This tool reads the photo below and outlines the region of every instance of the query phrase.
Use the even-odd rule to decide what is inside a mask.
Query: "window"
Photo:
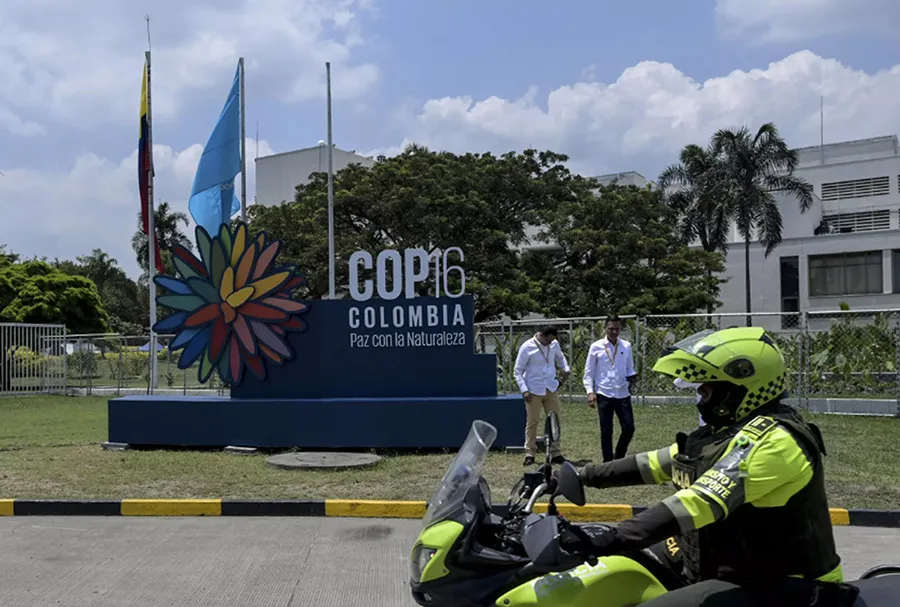
[[[829,227],[831,232],[858,232],[884,230],[890,229],[890,210],[885,209],[859,212],[824,215],[823,220]]]
[[[877,177],[843,181],[839,182],[823,183],[821,186],[821,200],[828,201],[886,195],[890,194],[889,180],[888,176]]]
[[[809,270],[809,295],[812,297],[883,293],[882,258],[882,251],[870,251],[814,256],[808,258]]]
[[[892,289],[893,293],[900,293],[900,250],[892,250]]]
[[[781,308],[781,312],[799,312],[799,256],[788,256],[780,258],[780,266]],[[782,329],[797,328],[799,324],[799,314],[786,314],[781,317]]]

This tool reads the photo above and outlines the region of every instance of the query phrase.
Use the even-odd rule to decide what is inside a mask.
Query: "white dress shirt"
[[[635,375],[631,343],[620,337],[615,345],[609,342],[608,338],[605,337],[591,344],[585,365],[583,384],[587,394],[594,393],[611,398],[625,398],[630,396],[628,377]]]
[[[540,396],[545,395],[548,390],[554,392],[559,388],[559,382],[556,376],[556,365],[565,372],[570,372],[568,363],[557,340],[553,340],[547,347],[543,345],[534,336],[520,346],[514,368],[514,375],[521,393],[527,392]]]

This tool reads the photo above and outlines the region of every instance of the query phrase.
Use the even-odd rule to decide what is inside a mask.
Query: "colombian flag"
[[[138,152],[139,187],[141,203],[142,225],[144,234],[149,235],[149,214],[150,202],[149,179],[150,172],[153,171],[152,162],[152,153],[150,137],[150,124],[148,92],[150,75],[148,62],[145,60],[143,75],[140,109],[140,130]],[[164,274],[164,269],[160,253],[158,238],[154,238],[155,250],[155,264],[157,273]]]

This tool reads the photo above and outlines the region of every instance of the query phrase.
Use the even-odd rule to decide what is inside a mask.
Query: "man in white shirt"
[[[538,426],[543,427],[542,421],[553,410],[560,416],[560,404],[557,391],[561,382],[557,378],[557,366],[561,369],[563,382],[568,376],[571,370],[557,340],[558,332],[554,326],[546,326],[520,346],[514,368],[515,379],[526,403],[525,456],[524,465],[534,465],[537,447],[536,441]],[[564,461],[559,444],[553,444],[551,450],[552,463],[560,463]]]
[[[622,458],[626,455],[627,449],[635,431],[630,389],[637,377],[634,367],[631,343],[619,337],[621,330],[621,320],[613,315],[606,320],[606,336],[591,344],[585,365],[583,381],[588,398],[588,403],[591,408],[597,407],[600,420],[602,456],[604,462]],[[612,448],[613,420],[613,413],[620,421],[621,433],[614,453]]]

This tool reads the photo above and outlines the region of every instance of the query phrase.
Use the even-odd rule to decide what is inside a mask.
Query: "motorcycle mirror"
[[[586,498],[584,486],[574,465],[567,461],[562,464],[558,474],[558,492],[562,495],[569,501],[578,506],[584,506],[586,502]]]

